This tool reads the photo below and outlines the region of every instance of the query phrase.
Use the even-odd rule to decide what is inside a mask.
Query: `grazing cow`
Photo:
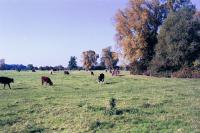
[[[69,71],[64,71],[65,76],[66,75],[69,75],[70,74]]]
[[[91,75],[94,76],[94,72],[92,71],[91,70]]]
[[[53,83],[49,77],[42,76],[41,78],[42,84],[42,86],[45,82],[47,86],[48,83],[51,87],[53,84]]]
[[[14,83],[14,79],[12,78],[4,77],[0,77],[0,83],[3,84],[4,84],[4,88],[5,90],[5,86],[8,85],[11,90],[10,83]]]
[[[32,69],[32,72],[36,72],[36,70],[34,69]]]
[[[105,76],[102,72],[98,77],[98,81],[100,84],[100,82],[104,83]]]

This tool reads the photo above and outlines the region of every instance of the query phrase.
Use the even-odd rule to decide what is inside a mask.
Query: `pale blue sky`
[[[43,65],[62,65],[67,66],[67,63],[70,56],[74,55],[80,60],[82,51],[91,49],[96,51],[100,54],[102,48],[112,45],[113,47],[116,43],[114,37],[115,33],[114,22],[114,15],[119,8],[124,8],[128,0],[0,0],[0,58],[5,58],[7,64],[27,64],[31,63],[38,66]],[[198,4],[197,6],[200,10],[200,5],[199,0],[193,0],[193,3]]]

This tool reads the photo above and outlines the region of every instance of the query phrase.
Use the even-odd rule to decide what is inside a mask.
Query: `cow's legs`
[[[11,90],[10,84],[8,84],[8,85]]]
[[[4,90],[6,85],[7,84],[4,84]]]

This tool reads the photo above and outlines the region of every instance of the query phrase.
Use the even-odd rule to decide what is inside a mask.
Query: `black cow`
[[[94,76],[94,72],[92,71],[91,70],[91,75]]]
[[[12,78],[4,77],[0,77],[0,83],[3,84],[4,84],[4,88],[5,90],[5,86],[8,85],[11,90],[10,83],[14,83],[14,79]]]
[[[69,71],[64,71],[65,76],[66,75],[69,75],[70,74]]]
[[[42,84],[42,86],[45,82],[47,86],[48,83],[51,87],[53,84],[53,83],[49,77],[42,76],[41,78]]]
[[[100,82],[104,83],[105,76],[102,72],[98,77],[98,81],[100,84]]]

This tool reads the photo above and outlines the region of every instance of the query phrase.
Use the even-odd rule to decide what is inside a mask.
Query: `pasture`
[[[6,76],[15,78],[15,83],[11,85],[12,89],[10,90],[7,86],[5,90],[1,84],[0,86],[0,132],[18,132],[22,133],[31,132],[46,132],[50,133],[55,132],[71,133],[82,132],[97,132],[101,133],[114,132],[120,133],[131,132],[178,132],[182,133],[195,132],[200,132],[200,79],[190,79],[160,78],[141,76],[131,76],[127,73],[123,72],[124,76],[114,77],[107,73],[105,79],[105,84],[97,84],[97,76],[100,72],[94,70],[95,76],[91,76],[89,72],[80,71],[74,71],[69,74],[71,75],[64,75],[63,72],[59,72],[54,75],[51,75],[47,72],[43,72],[39,71],[35,73],[29,72],[12,72],[0,72],[0,76]],[[116,107],[119,113],[110,115],[105,112],[106,105],[111,98],[116,98]],[[49,76],[52,80],[55,86],[42,86],[40,80],[41,76]]]

